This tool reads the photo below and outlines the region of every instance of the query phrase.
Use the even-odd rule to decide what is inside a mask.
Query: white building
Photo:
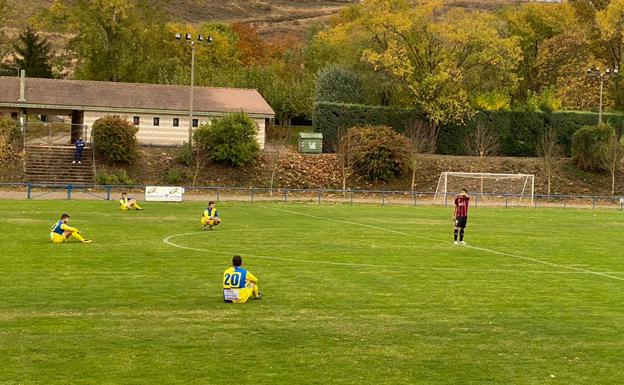
[[[176,146],[188,141],[189,127],[190,86],[185,86],[70,80],[28,78],[22,79],[15,77],[0,77],[0,113],[9,113],[17,119],[26,115],[69,116],[73,127],[80,127],[70,136],[84,136],[88,138],[93,122],[103,116],[114,115],[126,118],[138,127],[137,139],[139,143],[149,145]],[[260,147],[264,148],[266,122],[276,114],[256,89],[247,89],[200,87],[194,86],[193,127],[210,122],[214,119],[235,112],[244,112],[258,124],[257,139]]]

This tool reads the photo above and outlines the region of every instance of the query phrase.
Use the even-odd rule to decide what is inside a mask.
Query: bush
[[[135,185],[134,181],[128,176],[126,170],[122,169],[117,174],[113,173],[109,173],[103,172],[97,173],[96,180],[99,185]]]
[[[592,126],[586,126],[576,131],[573,137],[572,150],[572,156],[576,166],[580,169],[588,171],[609,171],[605,164],[605,157],[608,152],[607,146],[611,143],[613,138],[616,134],[614,129],[607,124]]]
[[[332,152],[337,148],[338,134],[339,131],[346,132],[350,127],[371,125],[376,126],[388,126],[394,128],[397,132],[402,132],[415,121],[422,120],[422,114],[414,110],[408,110],[382,106],[374,106],[355,104],[351,104],[320,102],[315,104],[313,114],[313,123],[315,131],[323,133],[323,147],[326,152]]]
[[[234,113],[213,121],[211,125],[205,124],[198,128],[195,133],[195,142],[202,147],[207,155],[215,162],[233,166],[242,166],[251,162],[256,159],[259,154],[260,150],[256,137],[257,127],[256,123],[244,113]]]
[[[349,142],[349,146],[342,146],[349,148],[352,168],[355,173],[372,181],[388,181],[399,175],[405,168],[407,161],[407,153],[408,143],[406,138],[398,133],[390,127],[380,126],[368,126],[364,127],[352,127],[341,140]]]
[[[189,146],[185,145],[180,148],[176,157],[176,162],[180,164],[184,165],[188,167],[191,166],[193,159],[193,152]]]
[[[16,156],[17,151],[21,146],[22,135],[17,122],[8,116],[4,116],[0,115],[0,161],[6,161]]]
[[[180,169],[176,167],[172,168],[171,168],[167,171],[166,178],[167,183],[168,183],[172,185],[178,185],[184,178],[182,173]]]
[[[475,104],[478,109],[485,110],[492,110],[496,111],[501,110],[509,110],[511,103],[511,97],[505,93],[498,91],[494,91],[478,95],[475,99]]]
[[[97,154],[109,162],[118,162],[129,163],[136,159],[137,153],[137,144],[136,133],[139,130],[126,119],[112,116],[105,116],[95,121],[92,127],[92,133],[94,144],[94,149]]]
[[[323,102],[348,103],[362,103],[363,99],[363,87],[361,79],[357,73],[346,69],[340,66],[328,66],[317,74],[315,96],[316,101]]]
[[[17,152],[21,146],[22,134],[16,121],[7,116],[0,115],[0,161],[4,162],[14,158],[17,154]]]

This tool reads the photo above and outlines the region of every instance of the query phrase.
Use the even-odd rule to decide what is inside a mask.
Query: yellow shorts
[[[213,219],[208,219],[204,217],[202,217],[201,220],[201,224],[202,226],[211,225],[215,225],[215,222],[217,222]],[[220,224],[220,221],[219,222]]]
[[[120,205],[119,208],[121,210],[128,210],[128,207],[125,205]]]
[[[254,296],[254,290],[257,294],[258,291],[257,286],[252,283],[247,283],[246,287],[242,288],[224,289],[224,299],[226,302],[242,304],[247,302],[251,298]],[[231,297],[236,298],[229,301],[226,299],[226,295],[225,291],[229,291],[233,292],[233,296]]]
[[[50,239],[52,243],[63,243],[67,241],[67,238],[63,235],[56,233],[51,233],[51,237]]]

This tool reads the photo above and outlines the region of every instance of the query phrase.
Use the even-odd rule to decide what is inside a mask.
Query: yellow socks
[[[71,236],[77,239],[82,242],[86,241],[85,240],[78,232],[73,232],[72,231]]]

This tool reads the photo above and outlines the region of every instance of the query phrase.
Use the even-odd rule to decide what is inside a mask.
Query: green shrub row
[[[542,112],[500,111],[483,111],[476,114],[474,118],[467,121],[463,124],[450,124],[441,126],[437,144],[437,152],[450,155],[463,155],[463,139],[473,133],[479,122],[493,128],[495,133],[498,133],[501,147],[501,155],[525,157],[537,155],[537,141],[547,127],[554,127],[558,134],[558,141],[563,146],[565,155],[570,156],[573,134],[582,127],[597,124],[598,114],[590,112],[572,112],[564,111],[548,113]],[[603,114],[603,120],[611,124],[620,133],[624,125],[624,115],[616,114]]]
[[[440,127],[436,151],[441,154],[454,155],[464,155],[466,138],[471,136],[479,123],[489,125],[499,136],[501,155],[512,156],[537,156],[536,148],[537,140],[547,127],[554,126],[559,135],[559,141],[563,146],[566,155],[570,155],[573,134],[582,127],[597,124],[598,114],[590,112],[576,112],[562,111],[558,112],[482,111],[463,123],[446,124]],[[416,111],[379,106],[319,102],[314,105],[313,120],[315,131],[324,133],[324,151],[333,151],[336,145],[338,131],[345,132],[349,127],[368,125],[382,125],[389,126],[400,132],[416,121],[423,119],[422,114]],[[624,131],[624,115],[607,113],[603,115],[603,121],[613,126],[619,135]]]
[[[380,106],[322,102],[317,102],[313,111],[313,123],[315,131],[323,133],[324,140],[324,150],[328,152],[332,152],[336,149],[338,133],[340,132],[344,134],[350,127],[371,125],[374,126],[386,126],[391,127],[399,132],[403,132],[406,127],[415,121],[422,118],[422,114],[416,111]]]

